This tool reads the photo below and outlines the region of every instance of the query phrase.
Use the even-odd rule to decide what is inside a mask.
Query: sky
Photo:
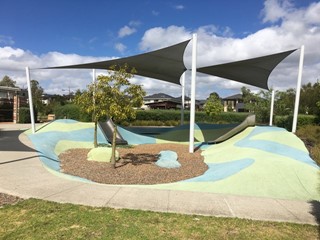
[[[302,80],[303,84],[316,82],[320,77],[320,1],[308,0],[227,0],[223,1],[203,0],[199,1],[187,0],[134,0],[50,0],[0,0],[0,79],[7,75],[17,82],[18,87],[26,88],[25,66],[31,67],[31,78],[37,80],[47,94],[68,94],[69,90],[85,89],[92,80],[92,70],[42,70],[38,68],[93,62],[136,55],[165,47],[190,39],[193,33],[197,33],[197,66],[201,67],[251,58],[299,48],[305,45],[304,66]],[[196,99],[206,99],[211,92],[216,92],[223,98],[240,92],[243,86],[257,92],[259,89],[233,81],[197,73]],[[299,49],[277,66],[269,78],[269,87],[280,91],[296,87],[300,53]],[[176,97],[181,95],[181,86],[136,75],[131,81],[136,84],[141,84],[148,94],[165,93]],[[186,48],[184,61],[187,68],[191,67],[192,41]],[[191,71],[186,71],[186,95],[189,95],[190,87]],[[99,70],[97,74],[107,73]]]

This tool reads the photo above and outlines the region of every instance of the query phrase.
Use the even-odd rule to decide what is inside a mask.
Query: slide
[[[114,127],[114,124],[112,120],[110,119],[109,119],[105,122],[99,122],[98,125],[100,128],[105,137],[108,141],[110,144],[112,141]],[[116,145],[127,145],[128,143],[127,141],[123,139],[123,138],[119,132],[120,131],[117,131],[116,138]]]
[[[209,143],[217,143],[222,142],[232,137],[245,129],[250,126],[255,126],[255,115],[250,115],[240,124],[235,127],[226,133],[224,134],[212,141],[207,142]]]

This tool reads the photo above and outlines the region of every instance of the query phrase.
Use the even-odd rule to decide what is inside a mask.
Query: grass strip
[[[221,218],[191,215],[185,215],[169,213],[159,213],[146,211],[132,210],[119,210],[107,208],[98,208],[68,204],[57,203],[33,199],[28,199],[20,202],[14,205],[6,205],[0,209],[0,239],[110,239],[310,239],[318,239],[319,234],[317,226],[288,223],[269,222],[248,220],[233,218]]]

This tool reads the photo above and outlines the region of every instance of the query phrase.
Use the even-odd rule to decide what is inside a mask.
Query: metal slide
[[[210,143],[217,143],[222,142],[232,137],[242,131],[248,127],[253,126],[255,126],[255,115],[250,115],[240,124],[235,127],[226,133],[212,141],[207,142]]]
[[[112,141],[114,127],[114,124],[112,120],[110,119],[109,119],[105,122],[99,122],[98,125],[100,128],[105,137],[108,141],[110,144]],[[120,133],[117,130],[116,139],[116,145],[126,145],[129,143],[125,140],[124,140]]]

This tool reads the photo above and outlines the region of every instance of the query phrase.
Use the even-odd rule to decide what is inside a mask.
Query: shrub
[[[276,126],[284,128],[290,131],[292,130],[293,116],[291,115],[287,116],[276,116],[275,119],[275,124]],[[298,128],[303,126],[310,125],[316,125],[317,123],[317,117],[313,115],[298,115],[297,124],[297,126]]]
[[[30,113],[30,109],[27,107],[20,107],[19,110],[19,121],[17,122],[22,123],[31,123]],[[37,112],[34,108],[34,118],[36,122],[37,119]]]
[[[19,123],[30,123],[30,121],[31,123],[30,112],[29,108],[25,107],[21,107],[19,110]]]
[[[63,118],[71,119],[84,122],[88,122],[92,120],[92,118],[89,114],[85,113],[82,113],[79,106],[74,104],[66,104],[68,105],[58,106],[54,109],[54,112],[56,119],[65,119]]]
[[[163,125],[169,125],[174,126],[180,124],[181,114],[180,110],[138,110],[136,116],[136,120],[127,123],[133,125],[144,125],[144,124],[148,125],[152,124]],[[195,121],[199,123],[238,123],[243,121],[249,114],[247,113],[234,113],[236,112],[228,113],[221,113],[214,116],[208,116],[204,111],[199,111],[195,113]],[[190,112],[185,110],[184,115],[184,121],[186,122],[190,121]],[[147,123],[147,121],[151,121],[151,123]]]

